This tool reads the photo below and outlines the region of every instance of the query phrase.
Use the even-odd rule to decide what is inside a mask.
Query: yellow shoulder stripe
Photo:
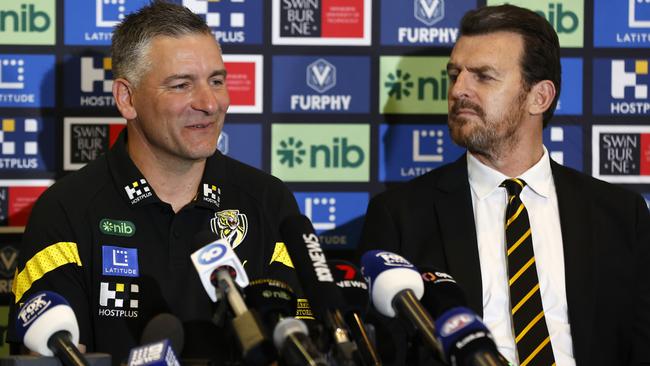
[[[271,264],[274,262],[278,262],[290,268],[294,268],[293,264],[285,245],[283,242],[276,242],[275,245],[273,254],[269,264]]]
[[[47,273],[65,264],[74,263],[81,267],[82,265],[77,248],[77,244],[73,242],[60,242],[51,245],[36,253],[26,264],[24,269],[18,273],[17,269],[13,280],[12,291],[15,296],[15,302],[18,303],[22,297],[31,287],[33,283],[41,278]]]

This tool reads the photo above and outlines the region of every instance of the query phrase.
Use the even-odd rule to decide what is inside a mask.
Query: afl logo
[[[445,337],[457,332],[465,327],[474,321],[474,317],[468,313],[460,313],[460,314],[453,316],[446,321],[442,327],[441,331],[441,335]]]
[[[227,251],[227,249],[224,244],[216,243],[207,246],[199,253],[198,257],[200,265],[205,265],[210,264],[222,258]]]

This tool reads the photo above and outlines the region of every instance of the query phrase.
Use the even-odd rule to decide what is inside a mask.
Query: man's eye
[[[482,81],[486,81],[494,79],[490,76],[485,74],[477,74],[477,78]]]
[[[172,89],[176,89],[180,90],[187,89],[189,87],[189,83],[181,83],[179,84],[175,84],[171,86]]]
[[[215,86],[220,86],[224,84],[226,82],[222,79],[213,79],[212,81],[211,79],[211,84]]]

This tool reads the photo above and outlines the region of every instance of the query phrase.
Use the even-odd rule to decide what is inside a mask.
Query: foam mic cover
[[[174,315],[167,313],[162,313],[153,317],[147,324],[144,329],[140,339],[140,344],[144,345],[168,339],[176,355],[181,355],[184,345],[184,330],[181,321]]]
[[[463,292],[452,276],[431,266],[419,266],[418,268],[424,283],[424,293],[420,301],[431,314],[434,318],[438,318],[441,314],[452,308],[462,306],[467,306],[467,301]]]
[[[181,366],[177,358],[170,341],[166,339],[163,340],[137,347],[130,351],[129,357],[127,365],[132,366]]]
[[[259,312],[268,328],[273,329],[281,317],[293,317],[296,313],[297,299],[292,289],[285,283],[281,281],[273,279],[257,279],[250,282],[248,286],[244,290],[245,301],[249,307],[255,309]]]
[[[368,286],[359,269],[352,263],[342,260],[334,259],[328,261],[329,266],[335,282],[339,288],[346,301],[347,308],[343,309],[344,313],[354,312],[365,316],[369,302],[369,297]]]
[[[17,333],[27,348],[44,356],[51,356],[54,354],[50,347],[49,343],[52,337],[60,332],[69,332],[70,340],[76,346],[79,341],[79,327],[74,312],[67,302],[63,297],[56,293],[48,291],[44,291],[35,294],[26,300],[18,312],[16,325],[17,329]]]
[[[397,294],[405,290],[411,290],[417,299],[421,298],[424,292],[424,285],[421,277],[415,266],[401,256],[391,252],[379,250],[372,250],[365,253],[361,259],[363,276],[370,286],[370,297],[376,310],[383,315],[389,317],[395,317],[396,313],[393,307],[393,300]]]

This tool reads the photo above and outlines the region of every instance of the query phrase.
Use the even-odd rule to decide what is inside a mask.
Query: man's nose
[[[195,110],[200,110],[209,115],[216,113],[219,107],[218,98],[218,92],[213,88],[206,84],[201,84],[196,87],[195,92],[193,98],[193,103],[192,105]]]

